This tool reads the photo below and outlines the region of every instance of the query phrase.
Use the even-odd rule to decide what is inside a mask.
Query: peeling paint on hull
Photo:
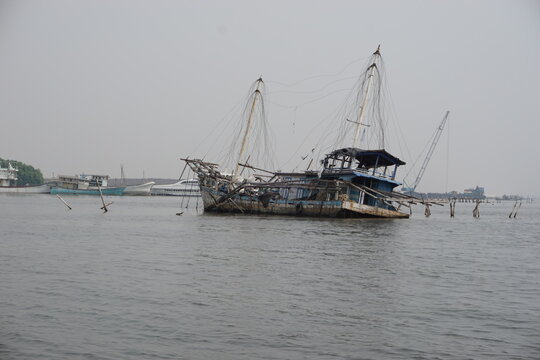
[[[229,200],[215,206],[217,199],[224,194],[208,188],[202,187],[201,190],[205,212],[228,213],[261,214],[294,216],[311,217],[340,218],[409,218],[409,214],[404,213],[397,211],[359,204],[352,201],[316,201],[294,200],[271,200],[266,206],[256,197],[243,196],[239,195],[233,197]]]

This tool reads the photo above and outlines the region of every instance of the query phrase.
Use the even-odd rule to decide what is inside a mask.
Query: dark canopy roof
[[[367,168],[396,165],[405,165],[405,162],[387,152],[383,149],[377,150],[361,150],[363,149],[349,147],[336,150],[327,155],[327,158],[333,158],[345,156],[350,156],[357,159],[360,165]]]

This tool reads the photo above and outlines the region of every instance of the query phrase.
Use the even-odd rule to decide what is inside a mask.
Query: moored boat
[[[107,187],[108,175],[94,175],[80,174],[82,175],[70,176],[61,175],[54,181],[54,185],[51,187],[50,194],[90,195],[99,195],[100,193],[104,195],[115,195],[119,196],[124,194],[125,186],[119,187]]]
[[[151,188],[152,188],[155,183],[156,182],[147,182],[147,183],[135,185],[129,185],[125,186],[125,188],[123,192],[123,195],[137,196],[146,196],[150,195]]]
[[[48,184],[34,185],[23,185],[25,186],[16,185],[18,178],[18,169],[12,166],[9,161],[6,168],[0,168],[0,193],[16,193],[37,194],[50,193],[50,187]]]
[[[78,189],[70,189],[59,187],[53,187],[50,191],[51,194],[56,195],[56,194],[63,195],[98,195],[100,194],[100,190],[96,188]],[[104,195],[112,195],[119,196],[124,194],[125,187],[112,187],[108,188],[102,188],[101,193]]]
[[[151,195],[162,196],[202,196],[199,187],[199,183],[197,179],[185,179],[172,184],[154,185],[150,191]]]
[[[50,193],[50,185],[46,184],[42,184],[44,185],[26,186],[0,186],[0,193],[15,193],[36,194],[46,194]]]

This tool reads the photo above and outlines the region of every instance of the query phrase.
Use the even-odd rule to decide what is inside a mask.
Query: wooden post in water
[[[508,217],[511,218],[512,218],[512,217],[517,206],[518,202],[516,201],[514,204],[512,209]]]
[[[518,210],[522,204],[520,200],[519,204],[518,205],[518,201],[516,201],[510,214],[509,213],[509,218],[516,218]]]
[[[69,210],[73,209],[71,208],[72,207],[68,205],[66,201],[64,201],[64,199],[60,197],[61,196],[57,194],[56,196],[66,205]]]
[[[112,202],[107,203],[106,206],[109,206],[113,204],[115,202],[110,201]],[[104,210],[104,206],[103,205],[100,209]]]
[[[101,189],[99,182],[99,178],[96,182],[100,196],[103,205],[100,209],[104,210],[104,213],[108,212],[107,205],[108,204],[105,204]]]
[[[473,217],[475,218],[479,218],[480,216],[479,208],[480,200],[476,200],[476,205],[474,209],[473,210]]]
[[[514,218],[516,218],[517,214],[518,211],[521,206],[522,203],[521,200],[514,214]]]
[[[425,211],[424,213],[426,218],[430,216],[431,214],[431,212],[430,208],[431,204],[428,204],[430,203],[424,201],[425,207]]]
[[[455,199],[451,199],[449,203],[450,209],[450,217],[453,218],[455,217],[455,213],[456,199],[454,198]]]

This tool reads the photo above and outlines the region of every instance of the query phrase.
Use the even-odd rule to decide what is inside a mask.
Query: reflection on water
[[[146,358],[165,359],[219,359],[438,358],[540,358],[540,290],[537,283],[540,275],[540,207],[536,204],[522,206],[517,219],[508,219],[512,204],[481,205],[481,219],[472,219],[472,204],[458,204],[456,218],[450,220],[447,208],[436,208],[428,220],[419,208],[410,220],[342,219],[320,219],[231,215],[198,215],[194,201],[182,216],[175,216],[181,204],[177,198],[115,198],[109,214],[100,213],[98,199],[88,196],[68,198],[72,212],[52,196],[0,196],[0,286],[0,359]]]

